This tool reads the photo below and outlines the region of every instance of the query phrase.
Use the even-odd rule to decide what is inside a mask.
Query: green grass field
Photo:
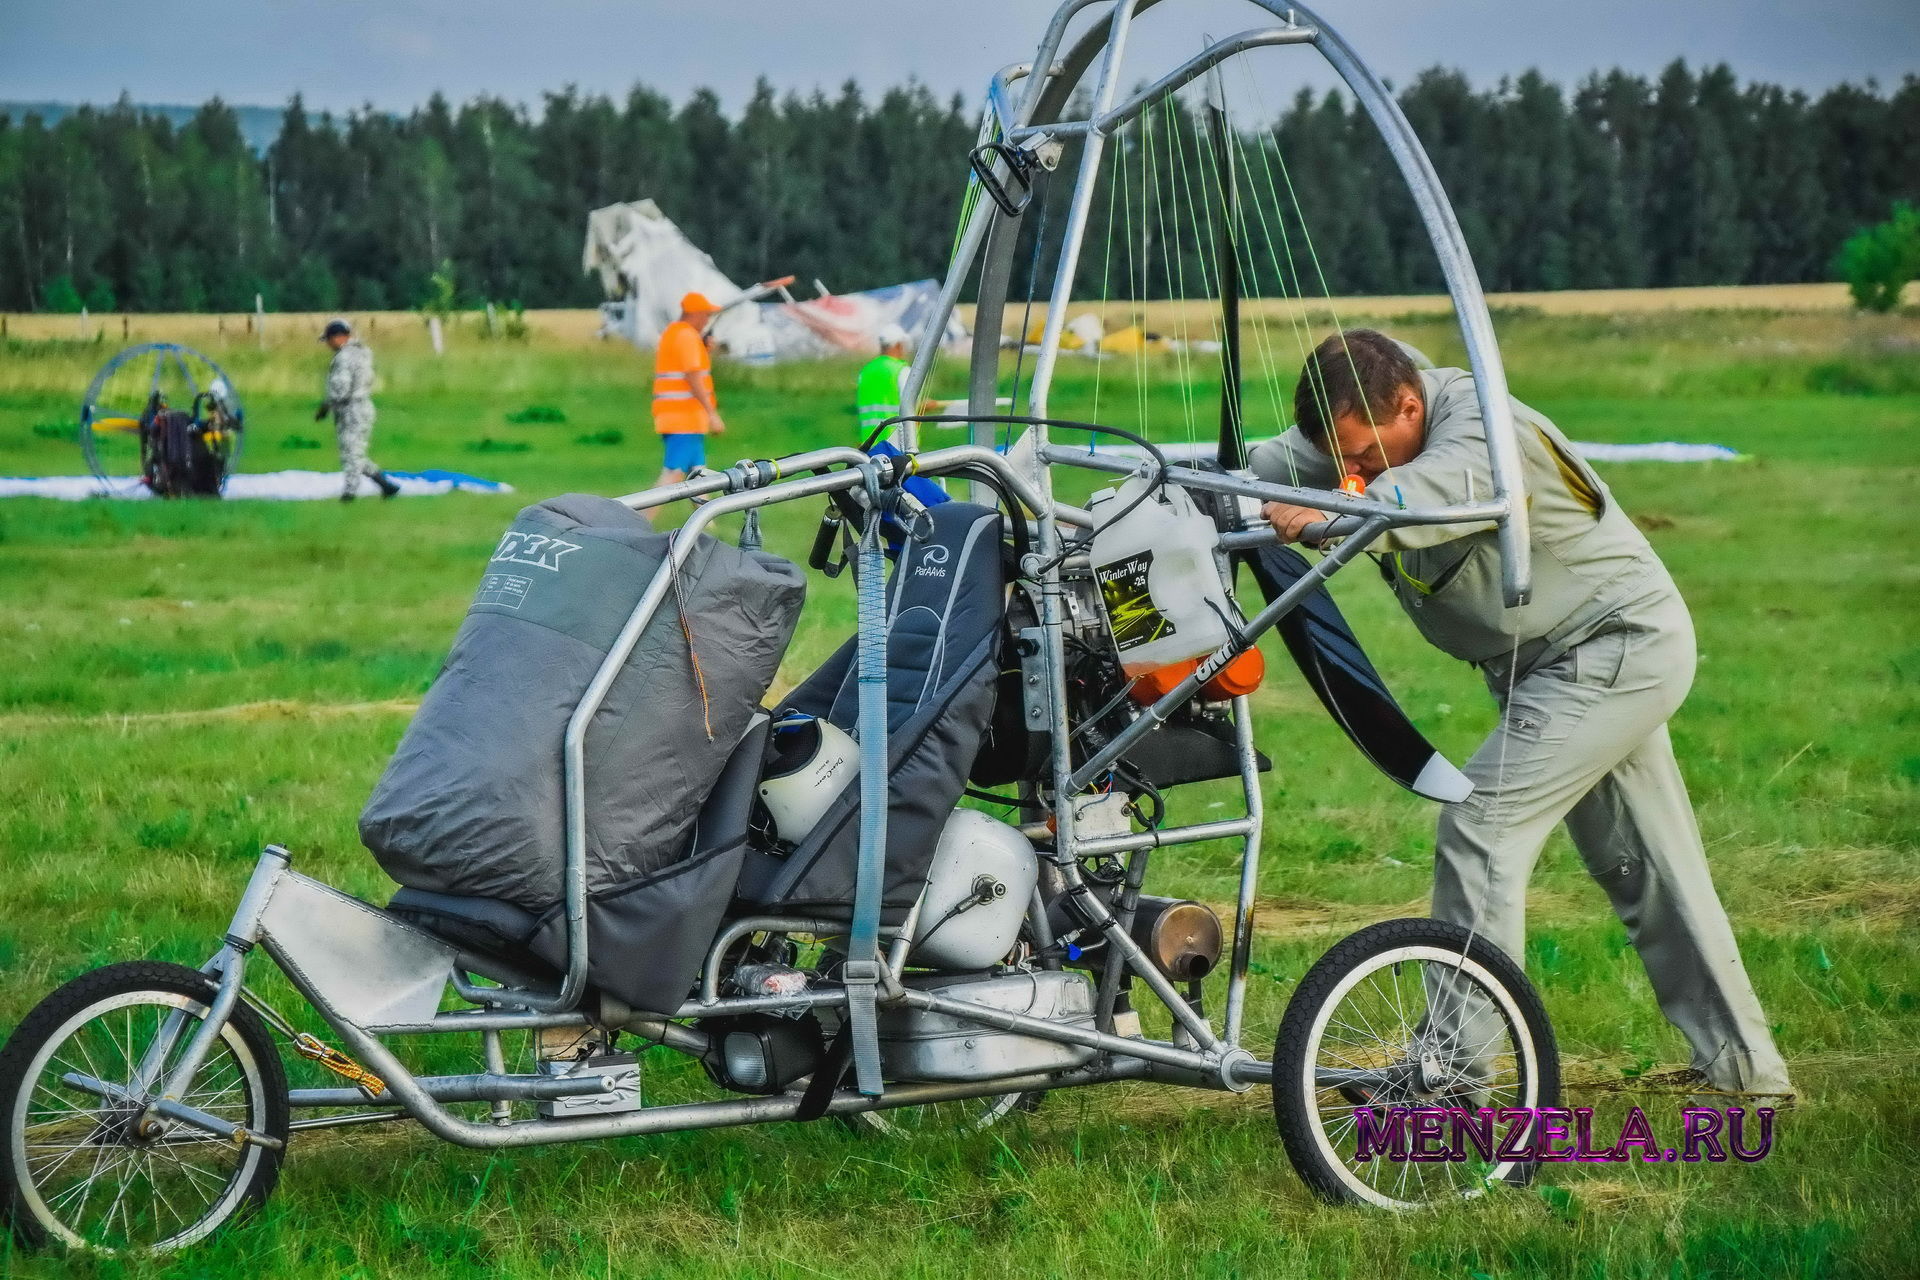
[[[1749,463],[1604,469],[1679,578],[1697,619],[1703,665],[1674,730],[1723,898],[1804,1100],[1780,1118],[1773,1154],[1758,1164],[1551,1166],[1538,1187],[1440,1213],[1394,1218],[1321,1206],[1298,1183],[1280,1151],[1264,1089],[1239,1098],[1128,1085],[1073,1092],[984,1135],[906,1141],[859,1137],[832,1123],[709,1132],[491,1156],[447,1147],[404,1125],[297,1138],[277,1195],[262,1217],[183,1257],[144,1265],[0,1254],[0,1273],[25,1276],[1059,1276],[1809,1277],[1918,1274],[1920,1090],[1920,572],[1920,321],[1823,315],[1682,312],[1612,318],[1510,314],[1500,321],[1514,390],[1581,440],[1716,440],[1753,455]],[[302,869],[378,901],[389,887],[353,833],[359,807],[448,646],[489,548],[518,506],[564,490],[623,493],[650,483],[660,456],[644,420],[647,361],[623,348],[456,341],[438,360],[414,333],[385,335],[375,456],[392,468],[449,467],[511,481],[516,495],[356,503],[0,503],[0,1027],[11,1027],[49,988],[93,965],[145,955],[197,964],[212,950],[259,846],[286,843]],[[1270,777],[1253,1023],[1271,1029],[1296,979],[1322,950],[1361,923],[1425,911],[1433,810],[1370,771],[1278,657],[1259,700],[1258,740],[1277,765]],[[1684,1099],[1639,1079],[1686,1061],[1602,895],[1558,836],[1535,874],[1527,965],[1556,1021],[1572,1100],[1613,1117],[1632,1102],[1670,1133]],[[1492,724],[1476,675],[1425,648],[1364,568],[1338,594],[1413,718],[1458,760]],[[0,475],[81,471],[61,430],[107,346],[17,342],[0,348]],[[766,456],[849,437],[850,367],[721,371],[731,433],[714,452]],[[215,349],[250,402],[247,470],[333,466],[330,433],[309,420],[323,353],[294,342]],[[1099,366],[1099,414],[1176,441],[1215,412],[1209,368]],[[1201,845],[1160,854],[1149,889],[1226,902],[1236,869],[1231,849]],[[850,586],[818,579],[782,679],[797,679],[850,629]],[[770,517],[769,546],[802,557],[818,511],[807,502]],[[1436,318],[1407,316],[1394,329],[1447,362],[1459,345]],[[1093,413],[1095,370],[1069,361],[1054,409]],[[1294,337],[1281,326],[1250,347],[1256,364],[1294,362]],[[647,1059],[658,1097],[696,1088],[686,1067]],[[1248,393],[1254,435],[1272,431],[1274,401],[1260,376]],[[1175,817],[1202,817],[1222,793],[1202,787],[1174,797]],[[535,405],[561,410],[565,422],[510,423]]]

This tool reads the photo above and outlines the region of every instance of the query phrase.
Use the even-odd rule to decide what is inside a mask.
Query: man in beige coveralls
[[[1433,914],[1486,935],[1517,959],[1523,957],[1525,892],[1532,868],[1553,826],[1563,819],[1589,872],[1604,887],[1642,959],[1661,1008],[1692,1045],[1692,1065],[1716,1090],[1781,1096],[1793,1092],[1716,893],[1666,725],[1689,691],[1697,660],[1691,619],[1678,590],[1646,539],[1552,422],[1515,399],[1512,403],[1529,500],[1534,581],[1530,604],[1504,609],[1493,524],[1412,526],[1389,531],[1370,547],[1409,618],[1434,646],[1479,668],[1504,713],[1501,724],[1464,766],[1475,794],[1442,810],[1436,840]],[[1333,489],[1347,473],[1366,483],[1368,497],[1396,505],[1431,507],[1486,499],[1494,492],[1472,374],[1458,369],[1416,369],[1404,347],[1371,330],[1356,330],[1328,339],[1310,356],[1295,395],[1296,427],[1253,450],[1250,465],[1264,481]],[[1324,513],[1274,502],[1264,513],[1288,542]]]

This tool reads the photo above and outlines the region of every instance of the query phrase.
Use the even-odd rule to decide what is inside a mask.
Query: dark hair
[[[1397,342],[1372,329],[1352,329],[1326,338],[1307,359],[1294,394],[1295,423],[1310,440],[1324,446],[1331,437],[1333,419],[1360,412],[1376,422],[1392,417],[1398,397],[1404,389],[1420,389],[1419,377],[1411,358]]]

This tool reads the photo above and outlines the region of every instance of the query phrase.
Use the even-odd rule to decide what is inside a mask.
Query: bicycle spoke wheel
[[[1494,945],[1449,923],[1400,919],[1368,927],[1338,944],[1309,971],[1289,1005],[1276,1043],[1274,1077],[1276,1120],[1290,1158],[1307,1183],[1325,1198],[1404,1210],[1480,1194],[1499,1181],[1523,1182],[1533,1174],[1532,1163],[1498,1160],[1498,1130],[1480,1111],[1556,1105],[1559,1089],[1558,1053],[1540,998],[1515,964]],[[1453,1110],[1462,1112],[1437,1138],[1468,1153],[1464,1159],[1410,1159],[1404,1111]],[[1486,1141],[1487,1153],[1469,1140],[1469,1131]]]
[[[0,1098],[7,1124],[0,1183],[10,1224],[27,1244],[54,1243],[105,1253],[161,1252],[189,1245],[265,1197],[277,1176],[281,1152],[214,1136],[201,1128],[155,1116],[148,1107],[204,1019],[213,988],[208,977],[180,966],[134,962],[93,971],[57,990],[28,1016],[0,1054]],[[236,1009],[178,1102],[228,1124],[285,1141],[289,1120],[284,1075],[271,1041],[251,1009]]]
[[[879,1111],[854,1113],[849,1119],[856,1128],[895,1138],[909,1138],[925,1134],[976,1132],[991,1127],[1017,1111],[1033,1111],[1044,1094],[1009,1093],[979,1098],[961,1099]]]

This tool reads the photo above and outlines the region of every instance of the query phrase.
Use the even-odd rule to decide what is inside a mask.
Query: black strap
[[[1006,528],[1011,541],[1011,548],[1003,544],[1003,560],[1009,578],[1021,576],[1024,560],[1030,549],[1030,537],[1022,508],[1015,499],[1002,478],[990,468],[980,464],[969,463],[955,469],[951,474],[953,478],[977,481],[993,491],[1006,514]]]
[[[837,507],[830,503],[824,513],[809,554],[808,562],[811,568],[831,578],[838,577],[845,567],[845,557],[840,557],[836,562],[835,553],[839,545],[843,518]]]
[[[969,152],[969,164],[984,190],[1005,215],[1015,218],[1025,209],[1032,198],[1033,176],[1038,168],[1038,158],[1034,152],[1004,142],[992,142],[977,147]],[[997,158],[1006,164],[1011,185],[1002,183],[993,172],[993,162]]]
[[[840,1087],[851,1061],[852,1043],[849,1025],[844,1022],[825,1050],[820,1065],[814,1072],[793,1118],[797,1121],[812,1121],[825,1115],[832,1096]]]

